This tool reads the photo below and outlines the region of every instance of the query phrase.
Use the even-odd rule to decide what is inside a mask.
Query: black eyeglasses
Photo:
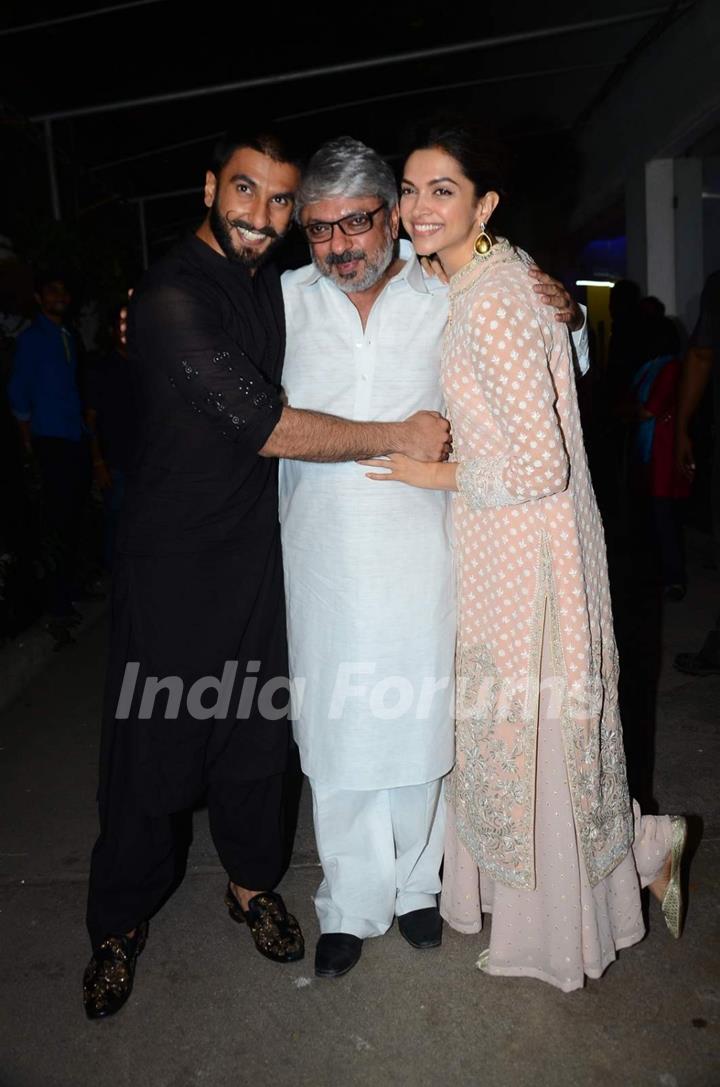
[[[314,222],[302,227],[304,233],[311,245],[326,242],[332,239],[335,227],[338,226],[344,235],[349,236],[359,235],[369,231],[372,227],[374,218],[378,213],[387,207],[387,202],[383,201],[377,208],[371,211],[358,211],[334,221],[322,222]]]

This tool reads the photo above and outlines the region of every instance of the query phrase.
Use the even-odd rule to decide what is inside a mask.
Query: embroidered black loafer
[[[347,973],[354,967],[361,957],[363,943],[362,939],[351,934],[341,933],[326,933],[321,935],[316,948],[315,963],[315,976],[327,978],[339,977]]]
[[[247,910],[243,910],[229,884],[224,897],[231,918],[238,923],[247,924],[258,951],[267,958],[277,962],[293,962],[301,960],[304,955],[304,939],[299,925],[295,917],[287,911],[282,897],[274,892],[261,892],[250,898]]]
[[[133,937],[108,935],[94,952],[85,972],[83,982],[83,997],[86,1014],[91,1020],[107,1018],[117,1013],[128,1000],[132,991],[137,959],[143,950],[147,939],[148,925],[146,920],[139,926]]]
[[[429,907],[411,911],[398,917],[398,927],[401,934],[410,945],[417,949],[427,949],[440,946],[442,939],[442,920],[438,907]]]

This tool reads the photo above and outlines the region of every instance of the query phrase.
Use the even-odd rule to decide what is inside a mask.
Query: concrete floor
[[[246,931],[230,922],[222,904],[224,878],[209,837],[205,813],[198,812],[186,881],[153,922],[131,1001],[118,1017],[105,1023],[87,1023],[81,1004],[81,974],[89,954],[83,920],[89,852],[96,832],[94,793],[105,634],[101,625],[83,633],[77,645],[56,654],[33,684],[0,717],[0,1087],[189,1087],[196,1084],[309,1085],[445,1085],[705,1087],[720,1086],[720,801],[720,678],[690,679],[669,667],[676,650],[696,647],[720,602],[720,576],[705,570],[696,555],[691,590],[684,603],[666,608],[655,722],[655,793],[660,810],[693,814],[693,847],[687,929],[680,943],[671,940],[655,902],[650,905],[648,937],[621,955],[602,979],[569,996],[535,980],[489,978],[474,967],[488,933],[465,937],[446,929],[441,950],[414,952],[393,929],[383,938],[366,942],[361,963],[344,979],[320,982],[312,974],[312,955],[317,933],[311,897],[319,878],[306,788],[303,793],[293,861],[280,890],[304,927],[309,950],[303,962],[281,967],[258,956]],[[632,650],[632,621],[624,629]]]

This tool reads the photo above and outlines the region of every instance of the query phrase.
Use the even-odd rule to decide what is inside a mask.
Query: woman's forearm
[[[450,491],[457,491],[457,471],[458,465],[454,462],[440,462],[426,465],[432,475],[433,481],[431,485],[432,489],[436,489]]]
[[[395,453],[387,457],[362,460],[358,463],[377,470],[366,474],[369,479],[380,482],[399,482],[422,489],[458,491],[456,478],[458,465],[456,463],[419,461],[400,453]]]

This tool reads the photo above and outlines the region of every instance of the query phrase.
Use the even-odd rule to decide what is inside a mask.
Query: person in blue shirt
[[[72,299],[65,280],[56,273],[50,272],[37,276],[35,297],[40,310],[32,323],[18,338],[8,392],[11,408],[17,420],[26,452],[36,458],[43,484],[44,506],[48,527],[56,539],[59,554],[56,569],[50,580],[48,606],[52,626],[67,626],[79,617],[72,600],[76,593],[76,568],[82,513],[91,485],[91,467],[88,437],[84,423],[77,378],[78,359],[75,338],[64,321]]]

